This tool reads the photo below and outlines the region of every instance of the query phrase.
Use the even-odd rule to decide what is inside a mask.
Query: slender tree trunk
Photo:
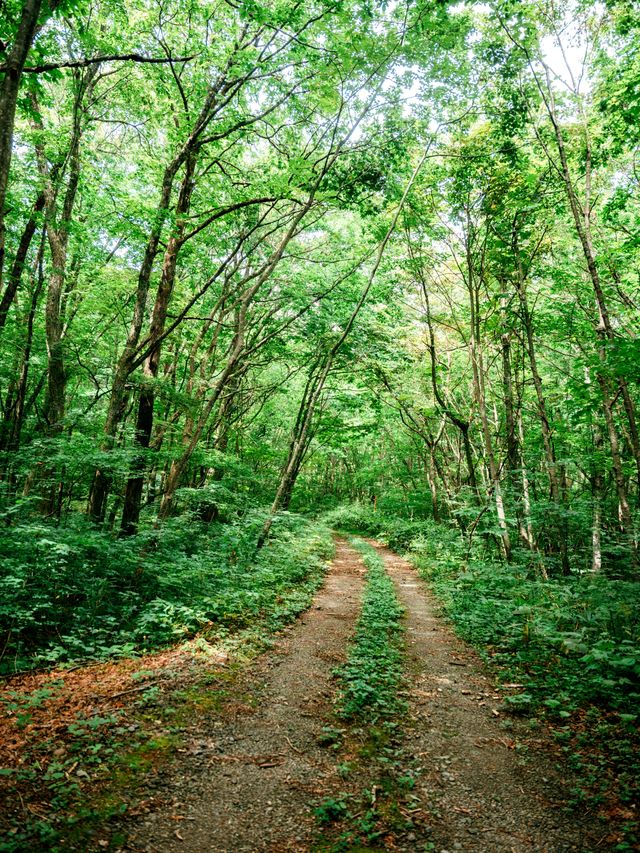
[[[183,438],[183,449],[181,455],[173,460],[165,483],[163,496],[158,515],[160,521],[170,516],[176,492],[199,440],[209,421],[210,415],[233,376],[244,353],[248,307],[256,291],[252,287],[245,295],[236,317],[236,330],[230,354],[209,398],[206,402],[197,421],[191,424],[185,431]]]
[[[39,223],[39,215],[44,208],[45,200],[45,193],[40,193],[33,206],[32,212],[24,228],[22,236],[18,246],[4,292],[0,301],[0,330],[4,327],[8,316],[9,310],[16,296],[27,261],[27,256],[35,233]]]
[[[526,282],[519,249],[517,234],[513,234],[513,249],[516,262],[516,288],[520,304],[522,323],[524,329],[528,362],[536,394],[537,406],[543,441],[547,474],[551,496],[556,512],[556,526],[558,533],[562,575],[570,575],[570,570],[565,515],[561,497],[551,423],[541,377],[539,372],[533,330],[533,323],[526,291]]]
[[[507,323],[506,299],[501,297],[501,345],[503,392],[503,400],[505,412],[506,440],[506,465],[510,496],[514,503],[520,539],[529,549],[533,546],[524,522],[523,511],[522,479],[518,479],[518,473],[522,466],[516,426],[512,363],[511,358],[511,332]]]
[[[470,331],[469,346],[473,380],[474,398],[478,407],[484,443],[489,480],[495,503],[503,555],[508,562],[511,558],[511,544],[505,510],[499,471],[496,461],[487,410],[482,353],[480,347],[479,293],[476,278],[474,260],[472,256],[472,245],[474,229],[469,216],[467,216],[466,254],[467,272],[467,286],[469,295],[470,315]]]
[[[585,160],[585,204],[581,206],[570,171],[562,129],[558,120],[553,90],[546,66],[547,93],[546,104],[554,132],[564,185],[578,238],[584,255],[598,310],[597,334],[601,340],[613,340],[615,336],[595,255],[591,230],[591,144],[588,130],[585,126],[586,155]],[[609,382],[604,372],[599,370],[598,381],[602,394],[605,418],[611,451],[613,471],[620,503],[621,521],[627,532],[631,534],[631,518],[626,485],[623,474]],[[629,394],[626,381],[623,377],[618,383],[621,392],[628,421],[637,473],[638,485],[640,490],[640,444],[634,405]],[[603,366],[606,360],[604,342],[600,348],[600,359]],[[632,549],[634,563],[636,558],[636,550],[633,536],[631,536]]]
[[[182,162],[181,157],[173,159],[165,169],[160,190],[160,196],[154,219],[154,224],[149,233],[142,263],[139,270],[133,314],[125,345],[114,371],[108,409],[104,427],[104,437],[101,448],[104,453],[110,452],[114,447],[117,435],[124,418],[129,397],[128,380],[134,368],[135,355],[144,320],[148,294],[153,266],[159,250],[162,231],[168,214],[175,177]],[[111,474],[105,468],[96,470],[88,502],[88,513],[97,523],[104,520],[107,499],[111,484]]]
[[[506,560],[511,560],[511,545],[498,467],[496,461],[491,431],[487,414],[484,382],[482,374],[483,370],[482,357],[476,340],[472,337],[470,343],[472,367],[474,382],[474,395],[478,406],[485,449],[488,478],[493,492],[503,553]]]
[[[41,0],[24,0],[16,35],[5,64],[7,68],[0,83],[0,289],[4,264],[6,231],[4,219],[5,206],[12,152],[16,108],[22,72],[35,34],[42,3]]]
[[[596,458],[592,475],[592,553],[591,568],[594,573],[599,573],[602,568],[602,505],[603,479],[598,458]],[[594,448],[597,454],[601,451],[603,440],[599,427],[594,424],[593,431]]]
[[[45,235],[43,231],[33,274],[33,287],[26,322],[26,331],[20,371],[14,392],[11,410],[7,413],[3,427],[3,448],[11,452],[19,449],[26,409],[27,392],[31,353],[33,342],[34,323],[38,302],[44,283],[43,259],[44,251]]]
[[[430,358],[430,369],[432,389],[437,403],[443,413],[460,432],[464,450],[468,481],[476,500],[480,500],[472,448],[469,433],[470,425],[469,421],[464,419],[447,404],[440,390],[437,374],[437,360],[434,331],[428,291],[423,283],[423,294],[425,302],[426,317],[429,340],[428,346]]]
[[[427,471],[427,478],[430,491],[432,506],[432,514],[435,522],[441,522],[441,516],[439,504],[436,470],[435,450],[432,446],[429,450],[426,467]]]
[[[317,404],[332,366],[336,351],[332,349],[324,361],[314,365],[310,372],[299,407],[289,446],[287,459],[283,468],[278,487],[268,516],[257,542],[258,549],[262,548],[268,538],[276,513],[288,508],[293,490],[300,468],[309,445],[309,434]]]
[[[151,320],[149,335],[150,342],[159,341],[164,331],[169,304],[174,287],[178,258],[185,227],[185,218],[188,213],[193,186],[193,175],[195,167],[195,156],[188,156],[185,165],[185,174],[182,182],[176,209],[176,232],[170,236],[165,253],[162,271]],[[155,398],[154,384],[157,377],[160,363],[161,347],[157,343],[143,363],[143,372],[145,383],[140,392],[135,433],[137,446],[144,451],[149,448],[153,426],[153,414]],[[124,499],[121,532],[125,535],[131,535],[137,532],[144,480],[145,462],[145,455],[140,455],[134,464],[134,472],[127,482]]]
[[[525,463],[524,456],[522,456],[522,465],[521,469],[524,518],[524,522],[527,540],[533,550],[537,550],[536,542],[531,521],[531,504],[529,480]],[[517,417],[518,427],[518,432],[522,454],[524,454],[524,433],[521,408],[519,408]]]
[[[603,412],[608,435],[611,454],[613,475],[619,504],[619,514],[622,533],[630,537],[633,552],[635,549],[633,545],[631,512],[628,500],[627,489],[614,416],[613,406],[608,383],[605,377],[599,374],[598,379],[603,401]]]

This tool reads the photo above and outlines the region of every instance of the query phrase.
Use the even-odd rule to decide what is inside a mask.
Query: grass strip
[[[397,599],[393,583],[386,571],[384,561],[369,544],[359,539],[350,539],[351,543],[362,555],[367,569],[366,584],[363,596],[361,612],[356,627],[353,641],[348,650],[347,663],[337,671],[340,682],[338,694],[338,715],[344,719],[360,718],[365,722],[391,717],[405,708],[398,694],[402,681],[403,635],[402,619],[404,611]]]

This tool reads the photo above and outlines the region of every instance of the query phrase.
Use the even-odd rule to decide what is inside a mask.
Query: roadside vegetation
[[[8,674],[31,669],[141,654],[197,635],[223,635],[255,623],[275,628],[306,608],[321,576],[323,563],[333,551],[330,530],[296,515],[282,515],[275,523],[270,547],[256,552],[255,541],[265,516],[256,513],[222,524],[206,524],[189,517],[125,541],[96,530],[81,517],[57,530],[40,523],[16,525],[5,531],[1,546],[4,575],[1,581],[0,625],[4,636],[0,673]]]
[[[428,519],[406,519],[373,511],[369,506],[357,505],[337,509],[324,517],[325,522],[340,530],[378,538],[413,562],[458,634],[478,649],[505,688],[503,700],[504,711],[528,718],[532,731],[548,726],[568,767],[576,774],[575,803],[586,802],[627,823],[629,843],[633,842],[638,830],[633,804],[637,802],[639,771],[638,708],[640,701],[640,625],[637,608],[640,584],[622,578],[614,579],[588,573],[583,576],[542,578],[536,561],[525,551],[508,566],[496,557],[492,537],[479,537],[471,542],[461,532]]]
[[[344,790],[318,802],[313,810],[320,829],[314,849],[336,853],[351,850],[358,845],[375,845],[384,837],[391,838],[396,830],[406,831],[411,824],[402,810],[413,783],[412,777],[406,774],[407,757],[402,746],[403,716],[406,710],[406,665],[403,621],[404,611],[398,600],[394,585],[386,570],[384,560],[371,545],[359,538],[351,538],[350,543],[361,555],[367,570],[361,609],[345,664],[336,670],[335,722],[324,729],[322,744],[334,750],[340,775],[344,780]]]
[[[253,658],[271,646],[275,634],[309,606],[334,551],[329,529],[293,515],[278,519],[270,545],[257,559],[240,534],[228,525],[217,538],[193,524],[190,540],[167,535],[147,557],[141,547],[139,564],[154,569],[155,586],[147,586],[149,578],[141,577],[142,589],[162,590],[162,597],[146,598],[132,585],[126,597],[130,607],[120,610],[112,589],[103,587],[104,609],[85,612],[87,621],[74,623],[62,595],[49,608],[51,633],[43,631],[39,657],[30,658],[30,670],[0,684],[1,799],[6,805],[0,817],[0,852],[9,853],[31,850],[68,851],[93,849],[106,836],[105,849],[118,849],[124,837],[109,830],[110,820],[144,813],[148,782],[174,761],[202,719],[222,713],[228,701],[253,701],[237,694],[236,678]],[[66,591],[79,603],[94,595],[86,577],[71,570],[87,559],[86,552],[68,551],[74,557],[65,564]],[[104,565],[112,565],[111,584],[123,584],[129,577],[127,564],[108,563],[103,553]],[[57,638],[66,651],[60,655],[48,639],[57,628],[72,634]],[[130,624],[145,626],[132,634]],[[210,595],[216,607],[206,607]],[[70,641],[82,637],[83,646]]]
[[[37,715],[54,706],[55,681],[100,666],[129,667],[189,642],[254,647],[308,605],[331,549],[329,527],[382,538],[413,561],[461,636],[478,647],[508,688],[504,707],[553,732],[566,763],[620,820],[633,822],[640,698],[640,98],[640,9],[631,0],[339,0],[84,0],[5,0],[0,7],[0,676],[11,754],[2,778],[48,791],[65,780],[78,757],[47,775],[58,747]],[[401,694],[399,610],[374,554],[363,545],[369,590],[341,683],[344,719],[384,719]],[[42,826],[53,825],[68,807],[49,793]],[[112,727],[109,710],[82,729]],[[66,739],[77,723],[63,714]],[[29,792],[21,815],[32,823]]]
[[[403,610],[397,599],[393,583],[386,571],[383,560],[369,544],[357,538],[350,542],[362,555],[367,569],[366,584],[360,613],[352,643],[347,651],[347,663],[337,671],[339,685],[337,699],[338,715],[346,719],[357,719],[360,723],[373,722],[392,717],[403,709],[403,704],[398,694],[403,678],[403,633],[402,620]]]

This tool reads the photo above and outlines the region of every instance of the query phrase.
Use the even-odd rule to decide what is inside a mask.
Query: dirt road
[[[339,726],[333,715],[334,669],[343,660],[357,618],[365,571],[360,555],[340,538],[336,558],[313,606],[248,675],[244,688],[251,699],[203,732],[162,784],[173,806],[133,825],[126,849],[151,853],[192,853],[244,851],[387,850],[488,853],[592,851],[603,850],[589,816],[566,813],[567,791],[544,744],[532,745],[519,721],[510,720],[499,706],[501,700],[476,654],[456,637],[437,615],[433,600],[409,564],[378,544],[405,610],[409,712],[400,722],[400,744],[394,753],[412,787],[400,810],[409,820],[377,835],[375,846],[352,845],[337,832],[321,835],[311,809],[323,798],[344,796],[375,779],[375,760],[365,759],[348,780],[339,743],[327,746],[326,728]]]

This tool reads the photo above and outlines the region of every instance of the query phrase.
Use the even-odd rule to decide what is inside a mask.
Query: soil
[[[417,761],[416,806],[428,815],[428,837],[439,852],[461,850],[470,853],[512,853],[518,851],[557,853],[603,849],[599,843],[606,831],[596,832],[590,817],[567,812],[564,805],[571,799],[544,739],[536,742],[522,721],[510,718],[500,707],[501,698],[476,653],[453,633],[439,616],[436,602],[417,576],[414,568],[387,548],[372,542],[384,560],[406,614],[408,668],[410,672],[409,723],[405,731],[405,747]]]
[[[570,798],[544,734],[533,735],[503,711],[491,677],[474,651],[457,638],[437,613],[437,607],[412,567],[384,547],[372,542],[384,558],[406,613],[408,712],[401,722],[399,756],[412,778],[410,824],[381,835],[373,847],[353,844],[331,846],[320,832],[312,808],[324,798],[339,795],[351,786],[340,774],[340,745],[327,743],[326,727],[338,727],[333,709],[336,667],[343,661],[358,614],[365,570],[361,557],[342,539],[338,539],[336,556],[326,580],[309,611],[278,641],[274,650],[251,666],[241,687],[248,700],[230,705],[226,713],[203,723],[191,745],[162,780],[156,781],[158,800],[172,805],[147,816],[130,819],[126,849],[148,853],[262,851],[376,850],[505,853],[559,853],[607,850],[603,829],[587,814],[568,813],[564,805]],[[365,765],[356,771],[357,785],[370,784],[376,775]]]
[[[338,540],[333,566],[310,608],[249,677],[251,682],[241,686],[253,698],[209,731],[202,731],[194,746],[163,786],[164,792],[174,796],[173,810],[153,813],[131,833],[128,849],[152,852],[202,853],[212,851],[298,851],[309,849],[315,825],[310,804],[338,782],[333,752],[320,744],[324,727],[332,716],[333,670],[344,661],[347,644],[358,614],[365,570],[360,556],[343,540]]]

